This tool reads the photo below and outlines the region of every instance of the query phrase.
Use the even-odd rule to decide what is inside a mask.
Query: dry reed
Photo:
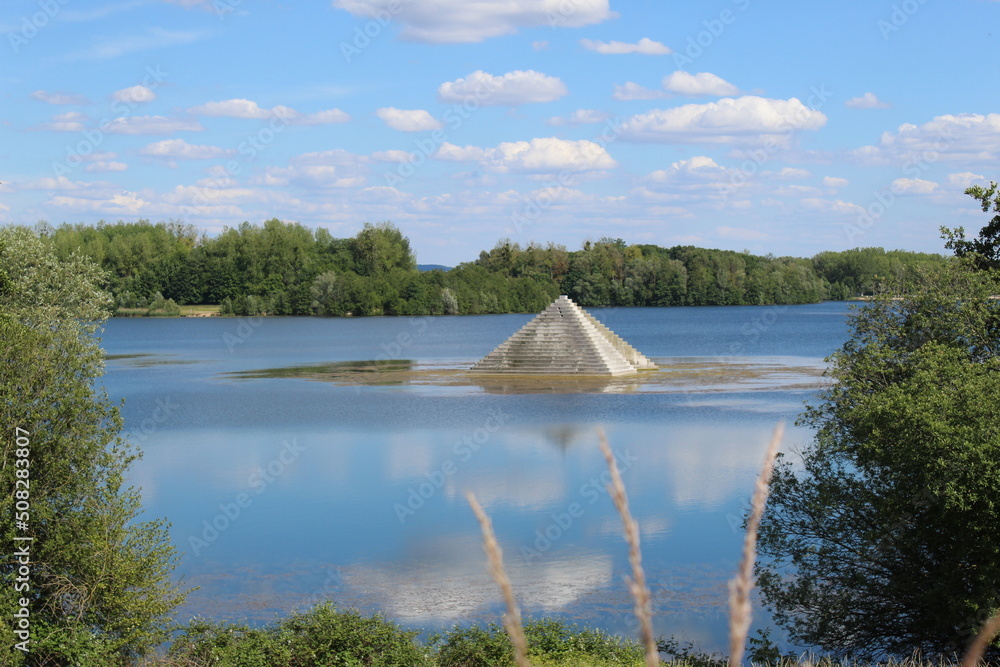
[[[736,667],[741,665],[746,641],[752,617],[752,607],[750,601],[750,593],[754,585],[753,571],[756,558],[756,544],[758,528],[766,505],[775,460],[780,442],[782,438],[784,425],[780,422],[775,428],[755,488],[751,503],[751,513],[746,527],[742,557],[736,576],[729,584],[730,667]]]
[[[532,667],[527,658],[527,651],[526,642],[521,621],[520,611],[516,602],[511,584],[505,572],[502,557],[502,551],[496,539],[492,526],[491,520],[479,504],[474,494],[470,491],[466,495],[468,501],[480,524],[483,535],[483,548],[489,560],[491,575],[500,588],[506,604],[507,611],[503,618],[503,623],[514,649],[515,661],[518,667]]]
[[[638,524],[630,514],[626,493],[615,458],[608,445],[603,429],[599,429],[600,448],[607,462],[612,480],[607,488],[621,517],[626,540],[629,546],[629,558],[633,575],[631,579],[625,577],[628,587],[635,601],[635,613],[640,625],[641,640],[644,647],[647,667],[658,667],[660,663],[658,650],[653,636],[651,594],[646,584],[644,571],[641,563],[640,536]]]
[[[960,667],[974,667],[979,664],[981,658],[986,648],[990,643],[1000,632],[1000,613],[997,613],[985,623],[982,629],[970,645],[960,664]]]

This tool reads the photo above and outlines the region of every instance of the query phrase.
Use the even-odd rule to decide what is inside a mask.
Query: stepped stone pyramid
[[[655,369],[656,365],[568,298],[564,294],[469,370],[475,373],[616,376],[635,374],[639,369]]]

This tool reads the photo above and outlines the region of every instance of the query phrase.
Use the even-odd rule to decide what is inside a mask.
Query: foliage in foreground
[[[415,641],[416,631],[406,631],[379,615],[365,617],[354,611],[339,611],[325,603],[303,613],[298,613],[264,628],[254,629],[241,625],[194,620],[174,641],[169,651],[167,664],[228,667],[298,667],[307,665],[393,667],[434,665],[427,650]]]
[[[557,666],[632,667],[644,665],[643,648],[634,641],[608,634],[596,629],[584,628],[553,619],[538,619],[525,622],[524,631],[528,647],[528,656],[535,667]],[[483,626],[476,625],[464,628],[456,628],[436,638],[437,664],[441,667],[511,667],[515,664],[511,643],[503,627],[494,623]]]
[[[850,338],[832,358],[831,374],[837,381],[800,420],[816,430],[816,440],[801,453],[804,469],[785,462],[777,466],[760,536],[760,553],[770,559],[759,567],[759,582],[766,601],[797,643],[821,647],[836,654],[872,658],[920,654],[935,657],[959,656],[991,614],[1000,609],[1000,534],[995,526],[1000,507],[1000,303],[990,295],[1000,294],[1000,282],[991,271],[980,271],[967,258],[938,273],[922,276],[918,288],[902,299],[882,298],[853,313]],[[1000,657],[996,640],[990,657]]]
[[[236,667],[372,666],[379,667],[501,667],[514,665],[512,648],[504,629],[496,624],[456,628],[431,637],[426,645],[416,639],[417,631],[407,631],[379,615],[365,617],[354,611],[340,611],[327,603],[305,612],[298,613],[260,629],[244,626],[195,620],[177,637],[161,665]],[[643,651],[637,643],[593,629],[583,628],[552,619],[537,619],[525,625],[531,663],[537,667],[642,667]]]
[[[139,521],[141,496],[135,489],[124,486],[124,476],[138,453],[118,436],[123,424],[118,411],[92,383],[103,374],[103,354],[94,335],[97,324],[107,316],[110,299],[98,288],[102,274],[92,263],[76,256],[59,262],[38,239],[23,229],[0,230],[0,422],[4,429],[0,446],[0,540],[6,545],[24,546],[13,538],[30,536],[29,574],[17,581],[24,559],[8,549],[0,564],[0,665],[73,665],[111,667],[145,654],[168,637],[169,612],[184,598],[169,578],[176,561],[164,521]],[[27,654],[15,648],[14,619],[23,597],[28,601],[30,632]],[[17,508],[26,525],[18,527],[13,520]]]

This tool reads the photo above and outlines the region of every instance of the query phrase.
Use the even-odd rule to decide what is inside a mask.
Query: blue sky
[[[1000,2],[988,0],[844,0],[835,4],[746,0],[691,2],[580,0],[340,0],[304,3],[245,0],[6,0],[1,18],[0,222],[26,224],[150,219],[186,221],[210,232],[276,217],[350,237],[367,221],[392,220],[410,239],[420,262],[454,265],[507,237],[522,244],[555,242],[576,250],[587,238],[620,237],[630,243],[683,244],[799,256],[866,245],[940,252],[939,225],[962,226],[976,233],[988,218],[962,190],[1000,175],[1000,102],[995,79],[1000,63]]]

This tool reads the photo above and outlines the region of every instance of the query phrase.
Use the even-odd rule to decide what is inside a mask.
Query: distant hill
[[[449,271],[452,267],[442,265],[432,264],[418,264],[417,269],[422,272],[436,270]]]

